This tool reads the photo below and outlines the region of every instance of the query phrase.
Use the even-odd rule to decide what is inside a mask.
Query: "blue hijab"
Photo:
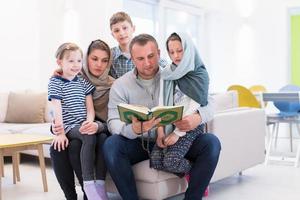
[[[173,105],[173,98],[175,86],[178,85],[179,89],[186,95],[198,103],[202,106],[206,106],[208,102],[207,100],[208,96],[209,77],[206,69],[203,63],[195,46],[190,37],[183,33],[177,33],[181,40],[182,46],[184,51],[182,60],[180,62],[177,66],[173,63],[169,65],[162,69],[161,74],[161,81],[163,81],[161,89],[163,89],[160,94],[163,95],[163,105]]]

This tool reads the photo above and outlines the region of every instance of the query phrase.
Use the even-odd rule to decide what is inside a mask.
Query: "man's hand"
[[[169,146],[173,145],[178,141],[179,137],[178,135],[177,135],[173,132],[167,136],[164,140],[164,144],[165,146]]]
[[[162,127],[158,127],[157,132],[157,136],[156,143],[158,147],[163,148],[167,147],[164,143],[165,136],[164,133],[164,128]]]
[[[134,132],[135,133],[139,135],[150,130],[160,122],[161,120],[159,117],[158,119],[152,118],[151,120],[145,121],[144,122],[138,121],[138,119],[132,116],[132,128]],[[143,124],[143,125],[140,124],[144,123]]]
[[[183,132],[187,132],[194,129],[201,123],[202,119],[199,113],[193,113],[195,114],[188,115],[184,117],[183,118],[183,119],[173,123],[175,124],[175,126],[180,129],[179,130]]]
[[[91,135],[97,133],[98,128],[98,124],[96,122],[84,121],[81,126],[79,130],[81,133],[82,134],[86,134]]]
[[[60,152],[62,150],[66,150],[64,149],[68,146],[69,142],[68,139],[64,133],[62,134],[56,135],[53,140],[51,145],[53,145],[55,150],[58,150]]]

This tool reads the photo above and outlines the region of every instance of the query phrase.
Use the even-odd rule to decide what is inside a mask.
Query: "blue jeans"
[[[144,160],[149,159],[148,153],[142,148],[141,141],[140,139],[128,139],[119,135],[113,135],[106,140],[103,147],[105,161],[109,172],[123,200],[138,200],[138,196],[133,172],[131,166]],[[191,147],[185,157],[193,163],[190,173],[191,177],[188,188],[185,194],[185,200],[201,200],[206,188],[208,185],[216,167],[218,160],[221,148],[220,142],[216,136],[212,134],[199,134],[197,138],[194,141]],[[154,143],[151,143],[150,146],[153,147]]]

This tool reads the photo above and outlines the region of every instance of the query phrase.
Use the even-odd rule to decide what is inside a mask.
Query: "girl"
[[[198,106],[207,106],[208,87],[209,81],[208,74],[201,60],[197,50],[192,41],[187,35],[174,33],[168,37],[166,44],[168,53],[172,61],[172,64],[162,69],[161,74],[160,104],[167,105],[184,105],[184,112],[183,117],[197,112]],[[191,131],[187,132],[182,131],[172,125],[164,127],[158,127],[156,143],[151,153],[151,167],[161,170],[172,172],[179,176],[183,176],[191,170],[191,163],[185,157],[197,135],[203,133],[203,126],[201,125]]]
[[[56,53],[57,63],[62,69],[62,75],[51,77],[48,88],[48,95],[53,105],[55,115],[54,118],[54,133],[57,135],[53,142],[53,149],[64,150],[68,145],[69,140],[81,140],[82,142],[80,153],[84,191],[89,199],[107,199],[103,184],[98,184],[104,182],[103,174],[106,174],[106,169],[103,164],[102,156],[97,156],[96,163],[96,182],[94,178],[95,148],[96,148],[96,134],[98,130],[102,130],[104,127],[93,128],[94,124],[95,113],[93,103],[92,93],[94,92],[95,88],[92,84],[77,74],[80,73],[82,66],[82,52],[77,45],[70,43],[63,43],[58,49]]]

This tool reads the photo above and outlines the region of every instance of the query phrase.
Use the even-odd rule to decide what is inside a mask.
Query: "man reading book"
[[[110,91],[110,96],[108,108],[109,109],[108,124],[110,131],[113,135],[107,139],[103,147],[106,164],[112,178],[123,200],[139,200],[134,177],[131,166],[141,161],[149,159],[149,153],[142,148],[140,136],[150,131],[149,137],[155,136],[155,127],[160,122],[161,118],[153,118],[147,121],[141,122],[133,117],[131,125],[121,121],[119,115],[117,106],[121,103],[141,105],[151,108],[157,106],[159,102],[160,78],[159,60],[160,54],[156,40],[151,36],[147,34],[142,34],[137,36],[131,41],[130,48],[131,57],[136,67],[136,68],[115,81]],[[220,151],[220,144],[218,139],[212,134],[200,134],[197,136],[185,157],[193,163],[190,173],[191,177],[187,191],[185,193],[185,200],[197,200],[202,199],[202,196],[214,172],[218,159]],[[212,108],[209,102],[207,106],[199,107],[197,112],[193,113],[174,123],[179,130],[187,132],[195,129],[212,119]],[[150,151],[154,144],[154,141],[149,143]],[[174,145],[169,142],[169,146]]]
[[[118,109],[120,117],[120,120],[126,123],[132,123],[132,116],[136,118],[140,121],[145,121],[149,120],[153,118],[160,118],[161,120],[159,124],[157,125],[168,125],[174,122],[182,119],[183,111],[183,107],[182,105],[174,106],[157,106],[150,109],[144,106],[138,105],[126,104],[122,103],[118,105]]]

